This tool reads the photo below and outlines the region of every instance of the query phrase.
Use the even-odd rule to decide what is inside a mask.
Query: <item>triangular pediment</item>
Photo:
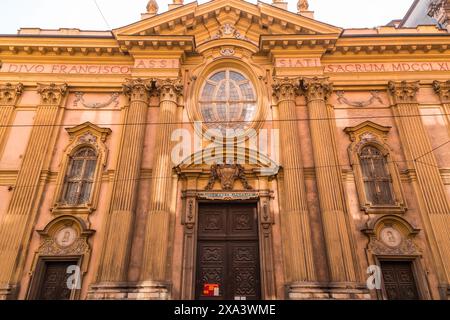
[[[118,29],[113,30],[116,37],[145,36],[190,36],[194,38],[197,45],[219,38],[225,37],[236,38],[258,44],[261,35],[321,35],[340,34],[342,29],[294,13],[265,3],[253,4],[243,0],[214,0],[203,4],[194,2]]]

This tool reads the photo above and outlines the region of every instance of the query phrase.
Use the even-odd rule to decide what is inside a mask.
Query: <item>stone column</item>
[[[9,83],[0,86],[0,157],[1,159],[2,152],[7,139],[7,133],[9,130],[8,126],[12,124],[11,123],[14,112],[15,107],[17,102],[23,91],[23,86],[21,83],[14,85]]]
[[[299,79],[274,79],[273,90],[278,103],[280,126],[280,141],[281,159],[283,170],[283,212],[281,216],[283,235],[283,241],[286,281],[289,285],[296,282],[310,282],[316,280],[316,275],[313,256],[311,239],[311,233],[306,195],[305,181],[301,156],[301,146],[297,120],[295,99],[298,92]]]
[[[7,211],[0,224],[0,299],[16,298],[18,285],[23,274],[24,263],[28,250],[30,237],[39,207],[39,203],[44,184],[39,180],[43,171],[48,169],[56,138],[56,133],[59,129],[59,125],[63,114],[62,106],[67,92],[67,84],[60,85],[52,84],[48,85],[38,84],[37,90],[41,97],[40,103],[37,107],[35,119],[27,147]]]
[[[360,280],[352,236],[343,188],[341,169],[339,162],[335,137],[335,127],[332,122],[333,112],[326,104],[326,100],[332,92],[332,85],[327,78],[319,78],[306,78],[301,81],[301,88],[306,98],[309,111],[310,125],[317,185],[325,238],[330,281],[336,283],[356,282]]]
[[[127,281],[127,277],[131,248],[131,238],[136,212],[137,198],[145,136],[147,116],[150,94],[153,84],[151,80],[133,79],[128,81],[123,85],[124,92],[130,99],[129,105],[124,107],[122,120],[123,126],[111,196],[110,205],[105,224],[105,234],[102,253],[97,276],[97,288],[93,287],[96,294],[91,298],[111,298],[102,294],[102,284],[107,286],[111,292],[119,289],[114,286]]]
[[[160,95],[160,106],[158,124],[156,132],[151,186],[149,195],[150,199],[147,220],[141,279],[147,283],[143,285],[149,287],[148,298],[163,298],[160,294],[162,288],[166,286],[168,278],[168,270],[167,266],[168,262],[169,230],[172,213],[170,211],[171,204],[173,168],[175,164],[172,162],[171,155],[173,144],[171,140],[171,136],[174,130],[178,127],[176,123],[177,117],[178,100],[182,93],[183,87],[179,79],[157,80],[157,89]],[[153,295],[152,288],[159,288],[157,293]]]
[[[430,241],[432,253],[437,266],[441,290],[443,297],[449,294],[450,274],[450,206],[444,185],[428,134],[423,124],[417,99],[417,93],[420,87],[418,82],[403,82],[389,82],[389,90],[393,98],[394,104],[393,108],[401,140],[404,146],[405,153],[410,169],[415,169],[417,179],[419,203],[423,203],[421,211],[427,235]]]

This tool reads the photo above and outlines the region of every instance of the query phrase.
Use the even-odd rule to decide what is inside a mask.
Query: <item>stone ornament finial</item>
[[[147,14],[152,15],[156,15],[158,13],[159,7],[156,0],[150,0],[147,5]]]
[[[308,0],[299,0],[297,5],[298,13],[304,12],[309,10],[309,5]]]
[[[283,0],[273,0],[272,5],[282,9],[286,10],[288,9],[288,5],[287,1]]]
[[[171,4],[168,5],[169,9],[170,10],[175,9],[184,5],[184,0],[173,0]]]

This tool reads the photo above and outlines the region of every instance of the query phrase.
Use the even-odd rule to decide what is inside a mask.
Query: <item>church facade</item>
[[[17,35],[0,35],[0,299],[249,299],[449,299],[450,292],[450,35],[444,26],[429,25],[406,28],[396,25],[367,29],[343,29],[315,20],[306,0],[298,3],[298,13],[288,11],[285,1],[253,4],[242,0],[212,1],[201,4],[172,1],[167,12],[159,13],[156,1],[150,1],[140,21],[111,31],[21,29]]]

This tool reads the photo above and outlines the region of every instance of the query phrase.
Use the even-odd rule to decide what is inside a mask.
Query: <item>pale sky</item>
[[[97,8],[94,0],[1,0],[0,34],[15,33],[21,27],[37,27],[51,29],[56,29],[60,27],[69,28],[77,28],[87,30],[110,30]],[[373,27],[387,24],[390,20],[402,18],[405,14],[414,0],[309,0],[311,10],[315,11],[315,19],[340,27],[347,28],[357,27],[355,28]],[[127,25],[140,19],[140,13],[144,12],[148,0],[96,0],[100,7],[110,27],[115,28]],[[171,0],[159,0],[160,13],[167,10],[167,5]],[[289,0],[289,10],[296,12],[297,0]],[[199,0],[201,4],[207,0]],[[271,0],[265,0],[264,2],[271,2]],[[257,0],[249,1],[253,3]]]

